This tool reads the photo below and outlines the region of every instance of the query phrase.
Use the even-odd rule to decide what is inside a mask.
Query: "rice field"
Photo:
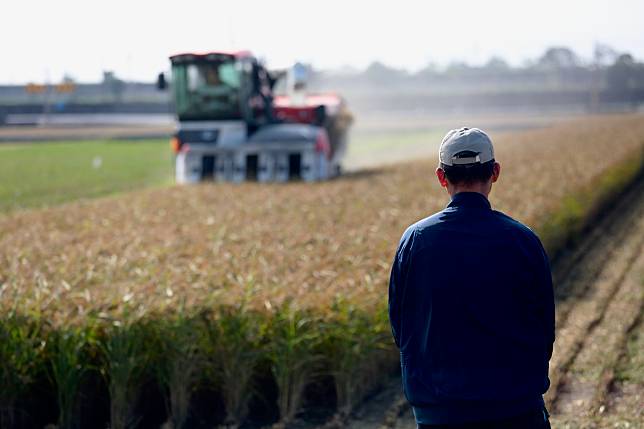
[[[148,189],[95,200],[86,200],[53,208],[9,213],[0,217],[0,301],[3,317],[0,326],[0,414],[2,427],[27,427],[56,423],[59,428],[97,426],[116,428],[158,426],[164,422],[173,428],[289,423],[304,409],[326,397],[330,413],[347,414],[377,383],[379,374],[397,368],[385,308],[390,262],[400,235],[407,225],[443,207],[449,199],[433,177],[435,158],[356,172],[330,182],[314,184],[209,184]],[[495,139],[496,156],[502,166],[502,175],[491,196],[492,205],[536,229],[552,257],[593,218],[599,208],[637,175],[644,161],[644,117],[635,115],[579,120],[550,128],[502,135]],[[156,400],[163,412],[150,412],[145,404]]]

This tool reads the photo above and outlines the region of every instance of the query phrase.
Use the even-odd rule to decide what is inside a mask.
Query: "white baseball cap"
[[[481,164],[494,160],[494,152],[492,142],[486,133],[477,128],[472,128],[462,127],[462,128],[450,130],[443,139],[439,151],[439,162],[448,166],[465,166]]]

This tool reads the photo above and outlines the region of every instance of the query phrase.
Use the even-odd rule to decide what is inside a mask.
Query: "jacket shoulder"
[[[401,238],[399,245],[399,250],[404,250],[407,252],[413,252],[417,251],[419,247],[423,247],[423,243],[432,230],[438,229],[441,222],[440,216],[446,211],[451,209],[445,209],[418,221],[407,227]]]
[[[442,222],[441,217],[444,213],[448,211],[453,211],[449,208],[445,208],[447,209],[442,210],[420,220],[409,226],[408,230],[412,230],[414,233],[421,234],[422,232],[436,228]]]
[[[512,230],[517,233],[521,236],[532,241],[536,241],[541,247],[541,242],[539,238],[535,232],[531,228],[517,220],[502,212],[493,209],[494,216],[503,223],[506,228]]]

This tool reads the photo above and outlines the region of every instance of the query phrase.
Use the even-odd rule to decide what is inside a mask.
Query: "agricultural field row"
[[[326,404],[331,413],[347,414],[396,362],[386,314],[386,294],[389,269],[398,238],[407,225],[443,207],[448,199],[433,177],[436,160],[425,160],[352,173],[325,184],[204,184],[199,186],[154,188],[42,210],[11,212],[0,218],[0,304],[4,315],[0,327],[0,405],[3,428],[58,422],[59,427],[108,425],[113,428],[159,425],[167,420],[173,427],[279,423],[290,424],[301,410]],[[579,120],[551,128],[502,135],[494,142],[503,173],[491,197],[492,205],[536,229],[552,257],[578,234],[606,203],[639,174],[644,158],[644,121],[641,115],[631,115]],[[156,399],[163,412],[146,410]],[[146,401],[136,400],[147,391]]]

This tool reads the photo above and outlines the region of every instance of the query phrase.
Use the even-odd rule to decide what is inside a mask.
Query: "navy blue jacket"
[[[389,290],[389,314],[394,339],[400,350],[404,392],[413,409],[418,423],[431,424],[458,423],[506,418],[543,407],[542,395],[549,387],[548,371],[554,338],[554,298],[548,258],[538,237],[527,227],[500,212],[492,210],[487,198],[480,193],[465,192],[454,195],[447,208],[410,226],[402,236],[392,267]]]

